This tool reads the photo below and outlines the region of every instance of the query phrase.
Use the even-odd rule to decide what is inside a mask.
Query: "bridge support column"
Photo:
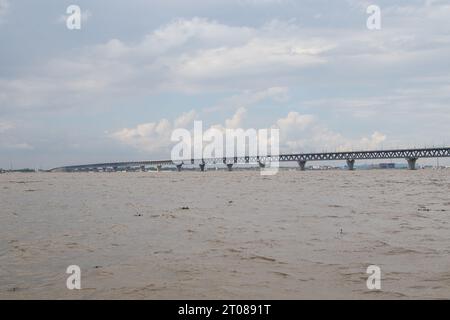
[[[205,163],[200,163],[199,165],[201,172],[205,171]]]
[[[176,167],[178,172],[181,172],[182,168],[182,164],[177,164]]]
[[[227,165],[228,171],[232,171],[233,164],[232,163],[228,163]]]
[[[347,159],[346,161],[348,169],[349,170],[354,170],[354,166],[355,160],[353,159]]]
[[[297,161],[299,165],[301,171],[305,171],[306,161],[307,160],[299,160]]]
[[[159,172],[161,171],[162,167],[162,165],[157,165],[156,167],[156,171]]]
[[[411,170],[415,170],[416,168],[416,162],[418,158],[413,157],[411,158],[406,158],[408,165],[408,169]]]

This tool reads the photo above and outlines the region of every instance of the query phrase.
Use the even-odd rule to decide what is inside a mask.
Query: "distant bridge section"
[[[116,170],[137,167],[153,166],[160,169],[164,165],[175,165],[171,160],[148,160],[146,161],[138,161],[122,162],[118,162],[100,163],[92,164],[74,165],[55,168],[50,170],[54,172],[64,172],[83,171],[87,171],[97,169],[109,169]]]
[[[408,164],[408,169],[414,170],[416,162],[419,158],[431,158],[450,157],[450,146],[443,148],[428,148],[363,151],[333,152],[311,153],[285,154],[261,156],[247,156],[224,158],[188,159],[179,162],[175,162],[171,160],[157,160],[122,162],[118,162],[78,165],[61,167],[52,169],[51,171],[63,171],[63,172],[96,170],[100,169],[105,170],[111,170],[115,171],[122,168],[154,166],[159,171],[164,166],[175,166],[181,172],[182,165],[187,163],[199,165],[201,171],[204,171],[205,165],[214,165],[220,163],[227,165],[228,169],[231,171],[233,164],[244,163],[252,163],[259,164],[260,167],[264,167],[266,163],[273,162],[297,162],[301,170],[305,170],[306,161],[331,161],[342,160],[346,161],[348,169],[353,170],[355,161],[357,160],[382,159],[406,159]]]

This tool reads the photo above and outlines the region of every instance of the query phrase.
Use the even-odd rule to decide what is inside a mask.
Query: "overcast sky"
[[[415,146],[450,145],[450,1],[431,0],[401,1],[242,0],[84,1],[46,1],[0,0],[0,167],[52,167],[71,164],[111,161],[170,158],[170,133],[177,127],[191,128],[194,120],[202,120],[204,125],[237,128],[280,128],[282,151],[303,152],[329,150],[408,147]],[[66,8],[72,4],[79,5],[83,11],[81,30],[69,30],[66,26]],[[381,9],[381,30],[368,30],[366,7],[376,3]]]

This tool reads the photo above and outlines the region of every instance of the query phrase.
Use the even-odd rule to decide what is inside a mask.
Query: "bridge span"
[[[64,166],[49,170],[55,172],[68,172],[98,170],[98,169],[116,171],[120,169],[136,167],[144,169],[147,167],[155,167],[157,171],[161,170],[162,166],[175,166],[179,172],[184,164],[198,164],[201,171],[204,171],[206,165],[215,165],[221,163],[225,164],[230,172],[234,164],[257,164],[262,167],[271,162],[297,162],[301,170],[305,170],[307,161],[333,161],[340,160],[345,161],[349,170],[354,170],[354,165],[356,160],[385,159],[406,159],[409,169],[413,171],[416,167],[416,161],[420,158],[435,158],[450,157],[450,147],[445,147],[441,148],[426,148],[362,151],[334,152],[308,153],[286,154],[259,156],[248,156],[198,159],[188,159],[177,162],[170,160],[154,160],[123,162],[115,162]]]

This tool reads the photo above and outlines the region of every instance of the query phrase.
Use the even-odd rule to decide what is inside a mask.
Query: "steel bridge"
[[[431,158],[450,157],[450,147],[444,147],[442,148],[426,148],[362,151],[334,152],[309,153],[287,154],[256,156],[240,156],[219,158],[189,159],[177,161],[167,160],[156,160],[121,162],[117,162],[90,164],[66,166],[52,169],[49,171],[60,171],[64,172],[97,170],[100,169],[105,170],[109,169],[115,171],[119,169],[136,167],[145,169],[146,166],[153,166],[159,171],[164,166],[176,166],[177,170],[181,171],[183,164],[198,164],[202,172],[206,165],[214,165],[222,163],[226,165],[231,172],[233,164],[257,164],[262,167],[271,162],[297,162],[301,170],[305,170],[306,161],[331,161],[342,160],[346,161],[349,170],[353,170],[355,161],[357,160],[378,159],[406,159],[408,164],[408,169],[414,170],[418,158]]]

